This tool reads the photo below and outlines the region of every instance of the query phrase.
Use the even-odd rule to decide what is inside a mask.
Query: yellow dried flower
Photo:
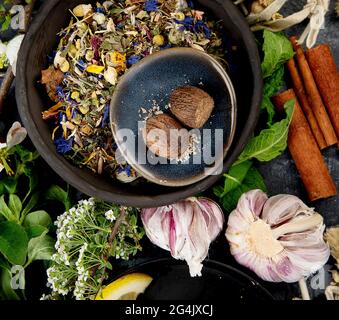
[[[165,40],[163,36],[161,35],[157,35],[153,37],[153,44],[157,46],[160,46],[164,44]]]
[[[94,74],[99,74],[106,68],[103,66],[93,65],[89,65],[86,69],[86,71]]]
[[[118,51],[113,51],[115,52],[111,53],[111,60],[114,66],[118,72],[121,72],[126,70],[126,55],[124,54],[119,53]]]
[[[80,96],[80,93],[76,91],[74,91],[73,93],[72,91],[71,98],[74,100],[78,100]]]

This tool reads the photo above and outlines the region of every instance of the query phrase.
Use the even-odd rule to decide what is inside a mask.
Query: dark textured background
[[[293,161],[287,151],[284,154],[272,161],[266,164],[261,164],[259,168],[266,181],[270,195],[275,195],[281,193],[287,193],[296,195],[303,199],[307,204],[307,196]],[[326,23],[325,28],[321,31],[318,39],[318,43],[330,43],[338,66],[339,64],[339,18],[336,18],[334,11],[335,0],[331,0],[330,10],[326,17]],[[112,277],[139,263],[162,257],[169,257],[169,253],[155,247],[146,240],[144,244],[144,252],[139,255],[127,263],[122,263],[118,265],[112,275]],[[326,200],[322,200],[315,203],[308,204],[315,207],[324,217],[327,226],[332,226],[339,225],[339,195]],[[222,234],[212,245],[210,251],[209,258],[230,264],[256,278],[252,273],[236,264],[229,252],[228,246]],[[262,282],[258,279],[277,299],[291,299],[299,294],[298,286],[294,284],[274,284]],[[0,115],[0,136],[2,131],[6,131],[13,120],[18,119],[14,96],[14,85],[6,103],[6,107],[3,115]],[[331,173],[334,178],[339,189],[339,159],[338,155],[339,151],[336,147],[331,147],[323,152]],[[37,277],[32,275],[32,277],[27,276],[28,297],[32,299],[39,298],[47,279],[41,276]],[[286,15],[301,9],[306,1],[293,0],[289,0],[281,12]],[[300,35],[307,24],[306,22],[288,30],[287,35]],[[53,180],[60,183],[60,179],[43,163],[41,165],[46,167],[45,176],[49,181]],[[319,290],[315,291],[311,289],[311,295],[319,299],[323,299],[323,291]],[[0,38],[4,39],[12,35],[8,33],[6,34],[0,34]],[[34,265],[35,271],[39,267]],[[2,79],[0,76],[0,83]]]

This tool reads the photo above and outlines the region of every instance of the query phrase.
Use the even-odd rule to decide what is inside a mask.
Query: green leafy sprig
[[[56,252],[52,258],[53,262],[47,272],[48,276],[48,285],[53,290],[48,298],[56,299],[56,298],[69,295],[74,297],[78,300],[93,299],[100,290],[107,275],[106,269],[112,270],[111,259],[121,259],[128,260],[131,255],[135,255],[141,248],[140,241],[144,234],[144,230],[138,226],[137,219],[138,210],[133,208],[126,208],[92,199],[82,201],[59,217],[56,223],[58,228],[57,233]]]
[[[270,98],[281,89],[283,84],[284,70],[283,64],[293,57],[294,53],[293,49],[288,39],[282,33],[274,33],[265,29],[263,36],[264,40],[263,47],[264,58],[262,64],[263,77],[265,81],[263,94],[262,109],[266,111],[268,128],[263,129],[257,136],[253,137],[245,147],[238,159],[225,176],[224,184],[213,187],[214,194],[218,197],[224,208],[228,212],[232,211],[235,207],[241,195],[246,192],[253,189],[260,189],[266,192],[266,188],[264,180],[259,171],[254,167],[253,160],[263,162],[268,162],[279,156],[287,148],[287,143],[289,127],[292,118],[295,101],[291,100],[285,104],[286,117],[282,120],[274,123],[275,110]]]

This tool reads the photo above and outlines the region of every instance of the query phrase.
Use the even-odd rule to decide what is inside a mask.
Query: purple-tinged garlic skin
[[[328,245],[323,241],[323,233],[325,228],[322,217],[312,209],[308,207],[297,197],[290,195],[278,195],[268,199],[266,194],[260,190],[254,190],[245,194],[240,198],[237,208],[230,214],[226,233],[226,237],[230,244],[231,251],[237,262],[249,268],[264,280],[274,282],[286,282],[290,283],[299,281],[303,277],[308,276],[321,268],[328,260],[330,253]]]
[[[202,262],[207,256],[210,244],[216,238],[223,228],[224,220],[224,216],[220,207],[214,202],[206,198],[190,198],[171,205],[157,208],[142,209],[141,218],[147,235],[151,242],[163,249],[170,251],[173,258],[181,260],[186,260],[192,277],[201,276]]]

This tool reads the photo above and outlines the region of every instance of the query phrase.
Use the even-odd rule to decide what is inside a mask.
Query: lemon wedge
[[[96,296],[95,300],[136,300],[139,294],[143,293],[153,280],[150,276],[140,273],[131,273],[120,278],[116,280],[101,290]]]

